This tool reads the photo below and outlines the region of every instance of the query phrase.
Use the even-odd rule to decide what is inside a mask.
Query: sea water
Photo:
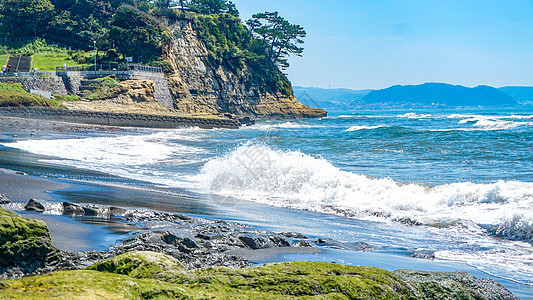
[[[136,181],[135,185],[147,187],[154,186],[204,202],[215,215],[271,230],[300,232],[315,237],[328,237],[348,245],[363,242],[372,245],[374,255],[390,255],[405,258],[414,251],[426,251],[435,254],[435,263],[465,263],[483,272],[521,284],[528,289],[533,287],[533,109],[497,110],[479,110],[376,111],[332,112],[327,118],[289,121],[260,121],[255,125],[236,130],[187,128],[183,129],[131,129],[105,134],[77,133],[69,135],[20,138],[3,146],[37,154],[42,162],[92,170]],[[336,260],[365,265],[350,258],[358,255],[335,253]]]

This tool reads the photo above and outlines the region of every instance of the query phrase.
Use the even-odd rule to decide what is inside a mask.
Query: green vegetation
[[[32,64],[33,68],[37,68],[41,71],[55,71],[57,66],[62,66],[66,63],[70,66],[84,65],[87,62],[91,62],[94,57],[92,52],[85,53],[84,51],[78,52],[64,48],[49,44],[43,39],[36,38],[20,41],[0,43],[0,53],[4,53],[0,57],[0,63],[5,64],[9,55],[28,55],[32,56]]]
[[[13,212],[0,208],[0,267],[7,267],[15,265],[22,267],[26,267],[33,263],[42,264],[46,256],[56,250],[51,244],[47,226],[43,221],[26,219]],[[6,91],[2,91],[2,86],[0,86],[0,90],[3,95]]]
[[[304,48],[297,46],[303,43],[303,39],[306,35],[305,30],[299,25],[292,24],[280,16],[279,16],[278,12],[266,12],[264,13],[254,14],[251,19],[247,21],[247,23],[251,31],[257,36],[258,40],[261,40],[269,50],[268,57],[273,63],[284,69],[290,66],[287,59],[290,54],[301,56]]]
[[[79,96],[75,95],[54,95],[54,99],[59,103],[67,101],[76,101],[81,99]]]
[[[2,19],[0,26],[1,31],[8,33],[12,36],[19,37],[36,36],[40,36],[46,33],[48,23],[52,20],[54,13],[54,7],[50,1],[51,0],[27,0],[23,1],[17,0],[4,0],[0,6],[0,19]]]
[[[224,0],[191,0],[189,1],[176,1],[187,5],[192,11],[201,14],[216,14],[227,13],[237,17],[240,15],[234,3],[230,1]]]
[[[478,280],[466,273],[438,273],[403,270],[394,272],[372,267],[349,266],[320,262],[292,262],[267,264],[261,267],[236,269],[220,267],[188,271],[174,258],[163,254],[151,252],[130,252],[94,265],[84,270],[59,272],[42,276],[28,277],[13,281],[4,280],[0,281],[0,297],[10,299],[20,298],[29,299],[57,298],[62,299],[227,299],[500,299],[502,295],[498,291],[498,287],[486,281]]]
[[[122,255],[90,267],[86,270],[61,272],[43,276],[25,278],[14,281],[0,281],[0,297],[7,298],[20,297],[34,299],[41,298],[105,298],[112,299],[119,298],[138,299],[161,298],[190,299],[280,299],[313,297],[327,299],[407,299],[414,298],[414,294],[399,277],[387,271],[378,268],[345,266],[319,262],[300,262],[269,264],[262,267],[241,269],[215,268],[187,271],[173,257],[151,252],[135,252]]]
[[[118,50],[126,56],[132,56],[137,60],[147,62],[158,60],[163,54],[163,50],[164,46],[169,44],[171,40],[171,34],[169,29],[161,24],[156,18],[132,6],[120,6],[112,19],[108,37],[114,41]]]
[[[21,41],[9,42],[0,45],[0,53],[7,53],[15,55],[32,55],[38,53],[66,53],[71,52],[67,49],[63,48],[53,45],[48,44],[45,40],[38,38]]]
[[[280,93],[286,95],[292,95],[291,83],[287,79],[270,60],[269,51],[264,45],[262,41],[255,39],[237,17],[227,14],[220,14],[218,15],[199,15],[195,18],[194,23],[200,37],[205,43],[209,52],[209,58],[214,65],[223,65],[239,74],[242,69],[248,68],[252,71],[248,78],[241,78],[246,85],[256,87],[262,92]]]
[[[52,99],[47,99],[43,97],[29,93],[25,91],[20,83],[0,83],[0,107],[11,106],[40,106],[54,108],[63,108],[59,101]]]
[[[30,36],[43,37],[89,52],[96,46],[100,51],[105,48],[105,56],[99,57],[97,61],[116,62],[127,56],[133,57],[134,61],[162,67],[165,73],[170,74],[174,71],[170,64],[164,62],[169,53],[172,36],[170,25],[181,20],[192,20],[202,41],[207,45],[210,61],[215,68],[221,65],[240,75],[241,83],[262,93],[267,92],[275,94],[293,95],[290,83],[277,67],[287,68],[287,55],[301,55],[302,49],[299,45],[306,33],[301,26],[291,24],[275,13],[267,13],[255,15],[255,19],[249,22],[253,34],[243,25],[235,5],[229,0],[113,0],[29,0],[22,2],[14,0],[7,0],[0,4],[0,27],[6,35],[14,37]],[[0,46],[0,53],[66,53],[70,55],[69,59],[61,58],[48,64],[37,57],[34,66],[43,70],[52,70],[55,65],[71,65],[92,63],[91,55],[76,56],[64,49],[47,49],[43,40],[36,40],[35,44],[9,48]],[[20,20],[32,19],[30,26],[13,27],[13,23],[7,23],[12,18],[2,18],[16,10]],[[175,5],[188,7],[190,11],[171,10],[167,7]]]
[[[88,92],[88,96],[85,98],[92,100],[98,100],[107,99],[115,97],[119,94],[125,92],[125,91],[121,84],[116,80],[114,76],[108,76],[106,77],[93,80],[95,81],[94,86],[99,86],[94,90]]]
[[[0,66],[2,66],[6,65],[9,58],[9,55],[5,54],[1,55],[0,56]]]
[[[37,68],[41,71],[56,71],[56,66],[62,66],[66,63],[69,66],[74,66],[81,65],[77,61],[73,60],[71,56],[67,54],[61,53],[42,53],[33,55],[33,68]]]

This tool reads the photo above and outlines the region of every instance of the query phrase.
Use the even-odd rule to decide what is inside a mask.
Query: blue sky
[[[303,26],[307,32],[303,57],[295,57],[290,60],[291,66],[286,72],[294,85],[328,88],[377,89],[399,84],[418,84],[426,82],[442,82],[469,86],[488,85],[498,87],[512,85],[533,85],[533,0],[508,0],[504,1],[482,0],[471,1],[441,0],[392,0],[388,1],[368,0],[233,0],[240,12],[243,20],[249,19],[254,12],[277,11],[289,21]]]

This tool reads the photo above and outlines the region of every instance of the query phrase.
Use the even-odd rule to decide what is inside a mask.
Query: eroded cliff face
[[[210,62],[208,51],[205,45],[199,38],[197,33],[189,21],[184,20],[176,23],[172,28],[174,41],[168,55],[168,59],[176,72],[168,78],[174,101],[174,107],[180,111],[187,112],[226,113],[257,118],[303,118],[322,117],[326,115],[325,111],[308,107],[298,102],[293,95],[287,96],[277,93],[260,92],[260,88],[246,83],[246,79],[252,70],[245,66],[236,71],[222,64],[217,64]]]

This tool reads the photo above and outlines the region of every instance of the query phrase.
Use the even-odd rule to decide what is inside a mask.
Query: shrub
[[[172,66],[169,62],[165,61],[163,61],[157,60],[159,61],[154,61],[150,63],[150,66],[162,68],[163,73],[167,74],[171,74],[174,73],[174,70]]]

